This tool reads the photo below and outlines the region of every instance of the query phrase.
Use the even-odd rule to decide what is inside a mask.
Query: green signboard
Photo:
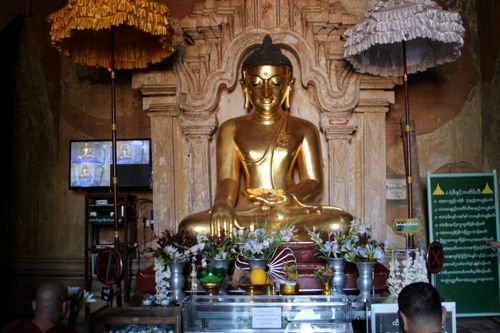
[[[405,219],[396,219],[394,220],[393,229],[396,233],[401,234],[406,234],[404,233],[413,234],[420,232],[421,228],[421,222],[419,219],[415,218],[407,218]]]
[[[432,277],[432,281],[442,296],[451,301],[456,302],[457,316],[493,316],[500,315],[500,290],[499,259],[497,253],[493,252],[487,242],[494,240],[500,240],[499,234],[497,173],[481,173],[479,174],[428,174],[427,181],[429,216],[429,234],[430,242],[436,241],[442,244],[444,252],[444,265],[440,272]]]

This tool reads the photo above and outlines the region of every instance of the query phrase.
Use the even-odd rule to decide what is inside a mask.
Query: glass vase
[[[198,268],[196,276],[202,287],[206,291],[207,295],[213,296],[218,293],[222,284],[226,277],[226,270],[222,267],[217,267],[210,265],[211,266],[202,267]]]
[[[229,267],[232,261],[232,259],[210,259],[209,261],[211,266],[216,267],[224,268],[226,276],[225,280],[222,283],[219,289],[218,295],[228,295],[227,290],[229,286],[228,283],[230,281],[228,273],[229,271]]]
[[[373,271],[374,265],[375,267],[376,262],[355,262],[358,270],[359,275],[357,281],[357,286],[360,293],[357,297],[357,302],[366,302],[367,298],[369,297],[374,285]]]
[[[324,260],[329,264],[327,265],[331,266],[334,270],[333,280],[332,284],[338,289],[339,293],[340,294],[345,295],[344,289],[347,280],[344,271],[346,260],[343,258],[328,258]]]

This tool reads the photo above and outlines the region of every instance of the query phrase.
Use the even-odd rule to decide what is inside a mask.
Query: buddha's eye
[[[274,86],[278,87],[282,85],[282,81],[280,80],[271,80],[271,84]]]
[[[254,87],[256,87],[260,85],[261,85],[262,80],[260,78],[257,78],[249,80],[250,85]]]

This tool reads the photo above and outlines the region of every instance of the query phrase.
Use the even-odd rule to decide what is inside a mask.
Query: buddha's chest
[[[301,140],[296,133],[291,133],[288,131],[284,131],[269,133],[268,131],[255,129],[245,131],[245,135],[242,135],[235,139],[235,144],[238,151],[244,164],[253,163],[265,163],[267,162],[291,164],[295,159],[297,152],[300,150]]]

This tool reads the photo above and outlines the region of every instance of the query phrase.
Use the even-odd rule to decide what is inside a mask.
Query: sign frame
[[[95,266],[96,274],[98,278],[103,284],[110,285],[114,284],[120,280],[123,274],[123,262],[122,257],[119,251],[113,248],[107,248],[101,251],[100,251],[97,257]]]
[[[456,302],[457,310],[457,317],[486,316],[500,316],[500,259],[497,253],[493,252],[487,242],[493,240],[500,240],[497,175],[495,171],[491,173],[427,174],[427,191],[429,223],[429,243],[438,242],[442,244],[444,251],[444,262],[442,270],[437,274],[431,274],[431,282],[446,299]],[[488,298],[471,295],[488,295]]]

